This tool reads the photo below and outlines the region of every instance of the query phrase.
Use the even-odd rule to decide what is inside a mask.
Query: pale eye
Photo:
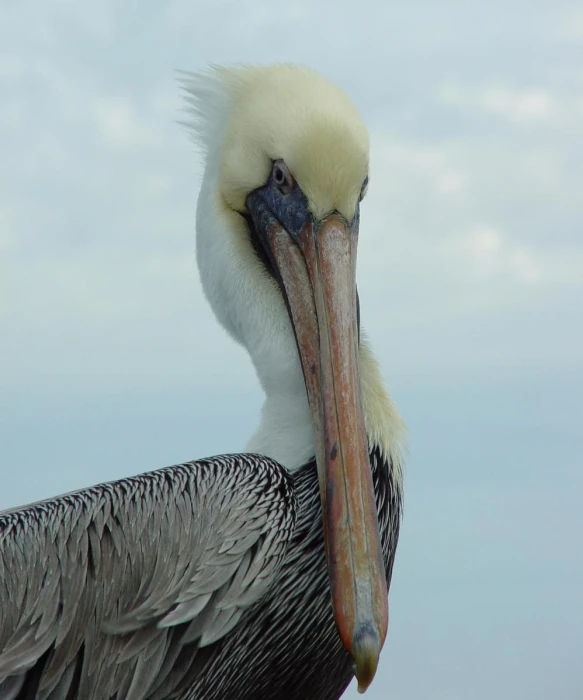
[[[282,168],[276,163],[273,168],[273,179],[276,185],[280,186],[284,185],[286,181],[285,179],[285,175]]]
[[[367,175],[362,185],[360,194],[359,199],[359,201],[362,201],[366,194],[368,186],[369,179]]]
[[[274,162],[272,167],[271,178],[274,185],[279,189],[282,194],[289,194],[294,189],[295,181],[293,177],[283,160],[279,160]]]

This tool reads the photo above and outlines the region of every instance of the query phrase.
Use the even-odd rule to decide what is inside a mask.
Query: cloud
[[[135,109],[128,98],[97,96],[92,101],[92,108],[96,125],[104,144],[115,149],[121,148],[142,149],[152,146],[155,140],[155,131],[138,116]]]
[[[467,184],[467,177],[458,172],[442,171],[436,175],[435,184],[436,190],[441,194],[447,195],[450,194],[459,194],[463,192]]]
[[[583,247],[580,240],[568,241],[560,235],[533,235],[544,220],[537,212],[539,186],[546,197],[544,201],[561,202],[562,207],[577,199],[575,179],[571,185],[560,172],[532,167],[530,145],[510,150],[462,140],[435,141],[429,146],[419,140],[405,139],[398,134],[376,131],[372,135],[372,167],[369,193],[362,208],[359,252],[362,292],[367,301],[366,314],[387,330],[464,316],[469,317],[539,304],[542,295],[583,283]],[[519,210],[523,215],[522,219],[507,215]],[[552,218],[553,233],[557,232],[557,218]],[[572,272],[565,274],[566,264]]]
[[[198,15],[188,3],[175,3],[162,14],[166,29],[183,42],[183,54],[172,55],[173,67],[147,54],[138,68],[132,63],[122,71],[114,48],[109,64],[101,51],[89,52],[121,30],[127,55],[140,48],[139,35],[122,28],[129,17],[107,8],[97,13],[95,33],[91,30],[92,14],[62,14],[46,25],[64,41],[73,25],[86,40],[81,47],[60,42],[60,52],[12,52],[0,67],[10,86],[3,115],[11,134],[3,148],[3,166],[11,173],[0,199],[3,215],[1,242],[6,253],[0,261],[0,313],[6,323],[34,328],[39,318],[50,318],[55,328],[98,327],[101,334],[130,332],[131,323],[177,319],[193,304],[198,315],[204,304],[194,268],[194,210],[200,174],[200,159],[176,123],[180,101],[171,68],[202,65],[204,51],[199,45],[191,55],[193,22]],[[580,175],[569,160],[571,150],[555,141],[558,132],[547,129],[546,140],[524,140],[522,126],[560,123],[567,104],[560,91],[518,83],[512,88],[489,79],[475,87],[454,78],[419,97],[428,74],[411,63],[418,79],[401,95],[366,77],[361,64],[334,61],[320,51],[313,54],[364,105],[365,119],[373,125],[371,188],[362,212],[359,273],[367,323],[387,334],[393,329],[536,306],[541,295],[578,283],[581,268],[580,241],[566,238],[564,233],[577,219],[581,187]],[[219,30],[221,38],[230,38],[220,54],[228,58],[248,58],[237,39],[241,19],[238,15]],[[479,121],[485,113],[521,132],[521,140]],[[206,311],[199,332],[212,334],[215,320]],[[453,109],[463,115],[463,130],[450,125]],[[280,27],[283,15],[270,13],[263,20]],[[401,85],[396,71],[385,76],[387,84]],[[410,116],[396,129],[391,114]],[[251,33],[262,33],[264,24],[252,21]],[[287,13],[294,27],[303,13]],[[286,57],[257,55],[257,60]]]
[[[0,312],[5,318],[12,318],[22,323],[30,323],[41,318],[46,321],[68,319],[74,323],[105,325],[133,318],[172,316],[178,308],[191,307],[197,298],[191,294],[197,286],[194,253],[150,249],[147,254],[138,253],[128,248],[110,245],[60,259],[32,261],[27,264],[27,276],[21,275],[13,260],[1,267],[0,294]]]
[[[561,17],[556,24],[558,25],[558,35],[561,39],[565,39],[573,41],[577,43],[583,39],[583,12],[579,9],[574,9],[565,16]]]
[[[477,87],[465,85],[458,82],[447,81],[439,85],[436,90],[436,97],[441,104],[467,112],[481,113],[497,118],[517,127],[526,127],[552,129],[568,135],[575,133],[583,133],[583,87],[565,94],[559,94],[547,88],[539,87],[512,87],[504,84],[492,83]]]
[[[539,282],[541,278],[541,271],[532,254],[524,247],[511,245],[506,242],[500,232],[488,226],[482,226],[474,227],[461,242],[461,249],[466,252],[477,273],[488,279],[512,275],[519,283],[532,284]]]
[[[544,123],[556,118],[559,108],[557,100],[550,92],[539,88],[513,90],[505,86],[497,85],[486,86],[481,88],[471,88],[454,83],[446,83],[438,88],[437,94],[441,101],[454,106],[480,109],[516,123]]]

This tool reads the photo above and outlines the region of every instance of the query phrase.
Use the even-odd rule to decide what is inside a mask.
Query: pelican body
[[[195,117],[191,125],[205,155],[205,170],[197,208],[197,259],[204,291],[221,325],[248,350],[266,395],[260,424],[243,453],[200,460],[101,485],[0,514],[0,700],[159,700],[170,698],[185,700],[336,700],[356,674],[362,692],[373,680],[388,624],[388,592],[398,537],[402,502],[401,421],[383,385],[378,366],[361,330],[356,278],[356,256],[361,202],[368,183],[368,134],[348,96],[313,71],[292,65],[267,67],[214,68],[206,73],[185,76],[184,88]]]

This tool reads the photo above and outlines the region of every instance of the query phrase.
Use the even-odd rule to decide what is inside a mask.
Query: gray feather
[[[279,465],[263,457],[237,455],[190,463],[89,489],[0,514],[0,697],[13,698],[19,693],[26,673],[47,653],[36,697],[55,700],[72,696],[95,700],[113,697],[141,700],[162,687],[174,687],[190,666],[177,673],[174,664],[187,644],[209,645],[235,628],[247,606],[266,594],[285,553],[295,525],[297,505],[289,477]],[[265,583],[253,587],[263,571],[268,572]],[[266,487],[271,490],[270,498],[265,498]]]

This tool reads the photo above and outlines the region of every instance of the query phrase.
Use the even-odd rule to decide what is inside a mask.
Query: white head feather
[[[319,218],[336,209],[351,221],[368,168],[369,147],[368,134],[355,107],[344,92],[312,70],[290,64],[265,67],[214,68],[204,73],[188,74],[183,84],[196,118],[191,126],[205,155],[205,170],[197,207],[197,258],[204,291],[219,321],[233,337],[248,350],[266,395],[260,425],[246,449],[273,457],[289,469],[296,470],[315,455],[312,423],[299,356],[283,296],[275,280],[265,269],[252,247],[243,213],[247,194],[266,183],[273,161],[283,159],[306,196],[312,213]],[[403,425],[383,385],[379,368],[366,341],[362,338],[359,354],[366,429],[370,441],[393,459],[395,475],[400,483]]]

